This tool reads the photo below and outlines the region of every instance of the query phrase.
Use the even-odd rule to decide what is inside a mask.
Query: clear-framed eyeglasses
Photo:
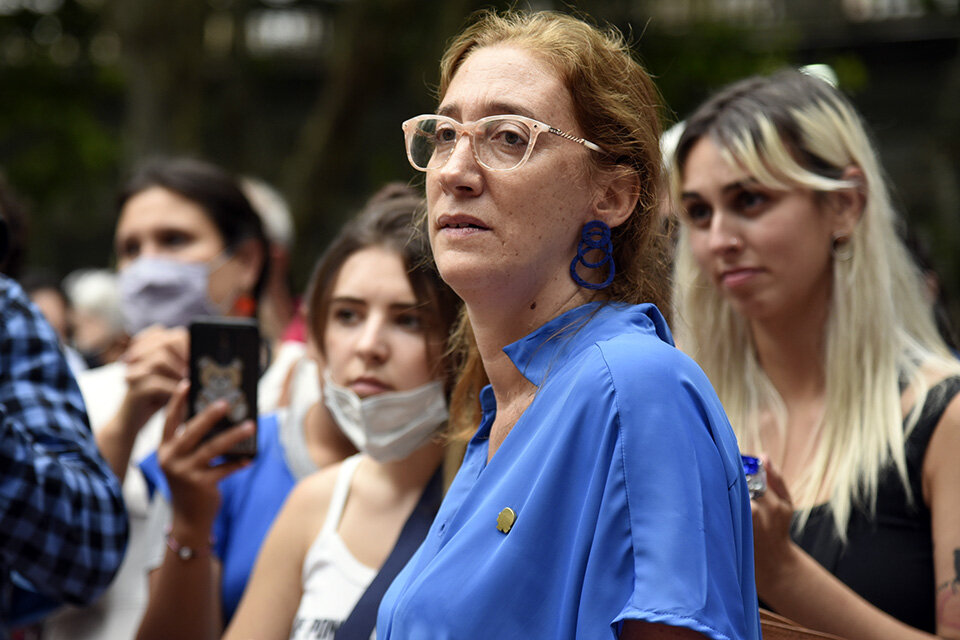
[[[469,136],[475,159],[484,168],[494,171],[507,171],[519,168],[527,161],[541,133],[546,132],[584,146],[594,151],[604,153],[599,146],[587,140],[572,135],[539,121],[521,115],[491,115],[465,125],[447,116],[425,114],[410,119],[402,123],[409,163],[417,170],[426,171],[443,167],[463,135]]]

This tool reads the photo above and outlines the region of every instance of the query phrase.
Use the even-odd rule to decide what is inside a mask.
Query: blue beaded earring
[[[594,220],[584,225],[581,240],[577,249],[577,254],[570,266],[570,273],[573,280],[581,287],[597,290],[605,288],[613,281],[615,273],[615,265],[613,259],[613,246],[611,238],[611,230],[607,224],[599,220]],[[604,264],[609,264],[609,272],[607,277],[602,283],[598,284],[584,280],[576,271],[578,263],[589,269],[595,269],[602,268]],[[602,252],[601,258],[595,262],[587,261],[586,254],[594,249]]]

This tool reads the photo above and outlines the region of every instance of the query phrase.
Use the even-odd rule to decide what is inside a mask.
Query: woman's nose
[[[478,195],[482,192],[483,184],[481,168],[476,159],[473,146],[475,142],[470,135],[462,135],[455,144],[443,166],[438,170],[440,183],[445,192],[469,195]]]
[[[712,252],[720,254],[739,251],[744,246],[737,226],[730,216],[718,211],[715,211],[711,220],[709,236],[709,247]]]
[[[138,252],[138,256],[144,256],[151,257],[162,256],[163,252],[160,244],[152,240],[148,239],[140,243]]]
[[[381,364],[389,358],[389,346],[386,333],[386,328],[384,320],[374,316],[370,316],[366,320],[356,343],[356,354],[367,363]]]

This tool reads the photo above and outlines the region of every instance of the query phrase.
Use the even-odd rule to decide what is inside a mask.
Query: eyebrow
[[[752,178],[747,178],[722,186],[721,193],[726,194],[733,191],[760,186],[759,182]],[[681,193],[681,199],[694,198],[701,198],[699,192],[693,191],[685,191]]]
[[[415,301],[403,301],[389,304],[389,309],[396,311],[405,311],[414,310],[423,307],[425,304]],[[365,306],[369,304],[367,300],[350,296],[338,296],[331,299],[331,304],[347,304]]]
[[[540,120],[532,111],[517,104],[500,101],[496,101],[483,105],[482,110],[488,115],[520,115],[534,119]],[[456,115],[461,112],[460,107],[455,103],[440,107],[436,114],[457,119]]]

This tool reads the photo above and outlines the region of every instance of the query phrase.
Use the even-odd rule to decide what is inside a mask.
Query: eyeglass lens
[[[479,121],[472,140],[473,147],[479,161],[487,167],[498,170],[506,170],[514,168],[520,164],[524,158],[533,133],[528,125],[522,121],[510,119],[494,119],[487,121]],[[415,165],[421,169],[436,168],[443,165],[452,152],[458,139],[458,129],[452,121],[429,118],[419,121],[413,135],[408,138],[409,153]]]

